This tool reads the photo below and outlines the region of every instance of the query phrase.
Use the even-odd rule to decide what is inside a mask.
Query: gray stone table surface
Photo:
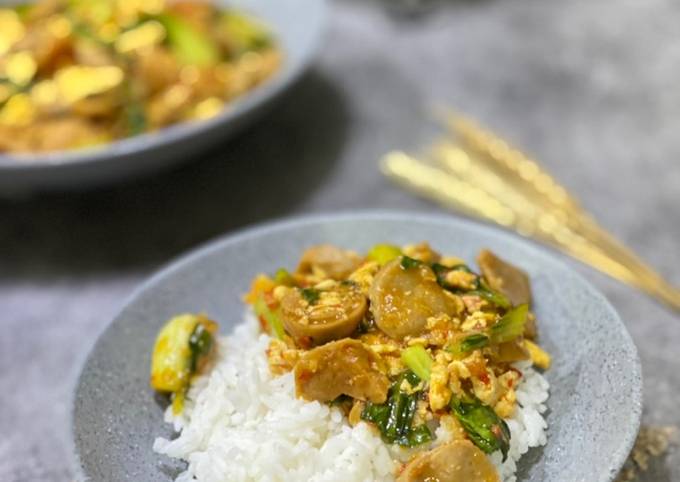
[[[674,0],[484,0],[441,3],[421,16],[406,18],[387,11],[382,3],[347,0],[333,4],[329,35],[314,67],[265,119],[239,137],[179,169],[129,184],[90,192],[41,194],[28,199],[0,200],[0,481],[70,481],[69,425],[70,399],[78,370],[93,342],[137,284],[160,266],[194,246],[249,224],[290,215],[367,208],[400,208],[433,212],[440,209],[406,194],[382,178],[375,164],[380,155],[394,147],[417,149],[428,140],[432,128],[426,121],[430,105],[443,102],[468,113],[540,159],[604,224],[676,284],[680,284],[680,163],[680,88],[680,10]],[[680,319],[644,296],[574,262],[566,260],[604,292],[620,312],[640,349],[645,379],[645,424],[680,426],[680,370],[678,364]],[[655,462],[643,481],[680,481],[680,455],[673,449],[666,458]]]

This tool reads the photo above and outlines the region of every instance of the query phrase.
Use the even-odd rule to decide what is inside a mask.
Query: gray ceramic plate
[[[118,141],[97,149],[29,156],[24,158],[0,154],[0,193],[20,193],[44,189],[71,188],[82,188],[149,173],[169,165],[191,159],[191,155],[224,140],[251,121],[279,94],[292,84],[308,64],[320,43],[321,35],[325,27],[326,5],[325,0],[216,0],[218,4],[233,5],[251,13],[262,20],[272,28],[282,47],[285,57],[283,68],[273,79],[235,102],[219,116],[208,121],[176,125],[156,133],[142,135]],[[16,4],[17,0],[0,0],[0,6]]]
[[[472,261],[481,247],[489,247],[526,269],[531,275],[542,342],[554,357],[554,366],[546,373],[552,388],[548,404],[549,442],[544,448],[531,450],[520,463],[519,480],[537,482],[607,482],[613,480],[628,454],[637,433],[641,411],[641,374],[636,348],[614,309],[591,285],[554,258],[528,242],[488,227],[448,217],[426,217],[410,213],[381,212],[308,218],[265,225],[216,241],[170,265],[140,288],[96,344],[83,369],[75,395],[73,429],[80,470],[94,481],[130,480],[170,481],[180,465],[151,451],[155,436],[171,436],[171,429],[163,423],[163,399],[154,395],[148,385],[149,356],[157,332],[165,320],[179,312],[204,311],[219,321],[225,334],[240,320],[243,308],[239,296],[246,291],[253,274],[272,271],[281,266],[294,266],[302,250],[313,243],[329,242],[363,251],[375,243],[387,241],[399,244],[428,240],[437,249]]]

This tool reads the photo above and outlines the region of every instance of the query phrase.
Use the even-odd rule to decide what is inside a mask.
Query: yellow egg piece
[[[121,85],[124,79],[124,73],[121,68],[114,66],[102,66],[98,67],[86,66],[71,66],[58,70],[55,75],[55,82],[59,91],[59,95],[67,104],[71,104],[90,96],[104,93]]]

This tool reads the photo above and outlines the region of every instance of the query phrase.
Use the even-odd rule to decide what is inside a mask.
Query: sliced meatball
[[[332,245],[325,244],[311,247],[304,252],[301,258],[297,269],[298,273],[305,274],[315,274],[337,280],[344,280],[360,265],[361,259],[357,254],[351,251],[344,250]]]
[[[500,478],[496,469],[489,459],[482,451],[469,441],[465,440],[456,440],[416,456],[405,468],[396,481],[399,482],[499,482]]]
[[[282,322],[287,332],[296,339],[312,345],[318,345],[349,336],[354,332],[367,310],[367,299],[358,286],[353,283],[336,283],[332,288],[323,290],[309,290],[315,299],[305,298],[305,291],[295,288],[287,289],[280,302]]]
[[[477,259],[481,272],[489,286],[493,289],[502,293],[508,297],[514,306],[531,303],[531,292],[529,279],[526,273],[522,270],[503,260],[490,251],[485,249],[480,252]]]
[[[322,402],[331,402],[341,395],[347,395],[353,398],[374,403],[385,403],[390,382],[381,369],[381,361],[375,353],[356,339],[344,339],[339,341],[329,343],[306,352],[297,363],[294,370],[296,389],[296,395],[307,400],[316,400]]]
[[[503,260],[490,251],[485,249],[480,252],[477,259],[481,272],[489,286],[493,289],[507,296],[513,305],[530,304],[532,299],[530,283],[528,275],[521,269]],[[532,339],[536,337],[537,333],[536,325],[533,316],[529,316],[525,326],[525,336]]]
[[[407,268],[402,265],[401,257],[386,264],[376,275],[369,291],[372,312],[377,326],[390,337],[397,339],[419,335],[425,327],[428,318],[442,314],[453,315],[458,314],[460,307],[455,296],[448,293],[440,287],[431,268],[424,264],[420,264]]]

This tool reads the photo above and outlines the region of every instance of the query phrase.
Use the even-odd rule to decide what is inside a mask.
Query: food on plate
[[[200,374],[206,369],[215,353],[214,340],[218,327],[215,322],[202,315],[183,314],[175,317],[168,321],[158,334],[152,354],[150,383],[153,388],[159,391],[171,393],[173,398],[173,412],[178,413],[182,411],[184,396],[191,382],[191,378]]]
[[[0,152],[17,153],[55,151],[95,146],[183,122],[211,118],[227,108],[232,101],[268,79],[277,71],[281,62],[281,53],[271,33],[260,22],[232,8],[221,9],[205,0],[41,0],[35,3],[0,8]]]
[[[257,275],[244,299],[251,308],[246,320],[232,335],[218,340],[213,367],[199,375],[171,376],[165,390],[175,392],[177,377],[185,410],[170,408],[165,417],[181,432],[177,440],[156,439],[154,450],[190,462],[178,480],[308,480],[425,482],[514,482],[517,461],[531,447],[546,444],[544,412],[549,386],[537,369],[548,369],[552,358],[539,344],[535,317],[530,308],[531,288],[527,273],[487,249],[478,255],[479,273],[457,257],[443,256],[424,243],[401,247],[385,244],[376,245],[364,255],[332,245],[313,246],[304,252],[294,272],[281,268],[273,275]],[[176,373],[187,374],[187,326],[169,332],[178,338],[166,348],[180,353],[184,363],[166,362]]]

